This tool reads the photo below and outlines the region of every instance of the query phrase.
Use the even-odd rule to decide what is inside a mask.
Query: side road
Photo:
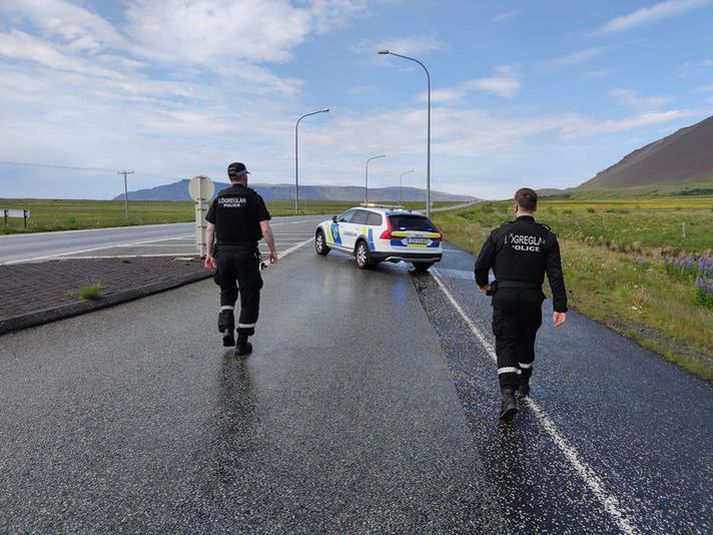
[[[96,238],[103,232],[96,230],[46,234],[43,240],[56,240],[59,244],[70,235],[73,241],[63,248],[56,245],[54,251],[62,251],[57,255],[40,262],[11,262],[0,266],[0,279],[3,283],[0,299],[0,335],[21,329],[92,311],[207,278],[211,275],[203,267],[190,240],[180,241],[170,236],[171,232],[186,232],[182,226],[165,225],[178,230],[165,229],[160,231],[167,239],[160,241],[152,239],[150,244],[145,243],[142,236],[134,236],[122,246],[116,244],[123,240],[113,234],[123,229],[104,229],[111,232],[113,237],[103,240]],[[278,250],[282,256],[312,237],[316,219],[313,217],[275,218],[273,225]],[[91,285],[101,286],[95,299],[83,300],[72,294]],[[24,255],[34,258],[50,249],[24,249]],[[153,234],[159,231],[153,226],[145,228]],[[68,251],[73,247],[80,247],[74,253]],[[95,248],[87,250],[89,244]]]

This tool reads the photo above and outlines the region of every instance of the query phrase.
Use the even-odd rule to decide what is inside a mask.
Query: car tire
[[[428,271],[433,265],[435,263],[431,262],[420,262],[416,263],[412,263],[412,264],[414,268],[417,273],[424,273]]]
[[[357,242],[355,249],[355,255],[357,266],[361,269],[369,269],[373,264],[368,246],[366,242],[362,240]]]
[[[327,246],[326,239],[324,233],[322,229],[318,229],[315,236],[315,244],[314,242],[315,251],[318,255],[325,256],[330,252],[330,248]]]

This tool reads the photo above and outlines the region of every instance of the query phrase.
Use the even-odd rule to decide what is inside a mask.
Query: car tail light
[[[393,239],[391,234],[392,230],[391,220],[389,216],[385,216],[387,226],[386,230],[384,230],[380,236],[380,239],[389,240]]]
[[[439,236],[432,239],[436,240],[440,240],[443,238],[443,234],[439,228],[431,220],[431,224],[436,233],[440,234],[439,235]]]

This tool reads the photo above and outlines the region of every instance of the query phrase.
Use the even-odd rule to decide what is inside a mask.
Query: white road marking
[[[525,399],[542,426],[557,446],[616,523],[622,532],[629,534],[637,533],[636,529],[622,513],[618,499],[607,492],[603,482],[593,469],[581,460],[577,451],[560,433],[551,419],[531,396]],[[470,319],[446,287],[437,274],[431,273],[443,292],[469,328],[483,346],[493,361],[497,363],[497,357],[493,347],[485,338],[483,334]]]
[[[193,222],[176,222],[178,223],[138,225],[126,225],[115,227],[104,227],[84,229],[64,230],[37,232],[22,232],[13,234],[3,235],[1,239],[14,238],[18,238],[34,236],[41,236],[57,235],[75,233],[87,233],[111,230],[126,230],[150,228],[162,229],[167,225],[183,225],[196,224]]]
[[[451,278],[455,278],[474,281],[474,272],[471,270],[463,270],[443,268],[439,267],[440,268],[432,268],[436,269],[438,274],[445,277]]]
[[[198,253],[193,250],[189,252],[159,253],[137,254],[122,254],[118,253],[114,255],[96,255],[74,256],[65,256],[65,253],[55,258],[57,260],[94,259],[105,259],[128,258],[140,258],[163,257],[178,257],[182,255],[194,256],[198,256]],[[312,241],[312,238],[298,243],[290,247],[283,252],[278,252],[278,257],[281,258]],[[266,244],[261,243],[260,246],[268,252]],[[288,242],[289,245],[294,242]],[[108,249],[114,247],[106,247]]]
[[[278,252],[278,258],[282,258],[294,252],[305,245],[312,242],[314,238],[310,238],[293,246],[282,252]]]
[[[146,240],[134,242],[130,242],[121,244],[106,245],[85,249],[71,251],[67,251],[50,255],[35,257],[31,257],[5,262],[4,265],[8,265],[32,261],[55,259],[69,255],[80,254],[100,250],[104,250],[113,248],[128,247],[141,244],[168,241],[166,237],[149,240]],[[184,239],[193,235],[189,234],[169,239]]]
[[[135,258],[169,257],[194,256],[198,257],[196,252],[190,252],[158,253],[140,254],[126,254],[104,255],[71,256],[66,256],[56,257],[55,260],[66,260],[89,259],[112,259]]]

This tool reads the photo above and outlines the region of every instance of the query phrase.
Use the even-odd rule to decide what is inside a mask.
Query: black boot
[[[235,356],[246,356],[252,353],[252,344],[248,340],[248,335],[239,335],[235,352]]]
[[[522,376],[520,384],[515,392],[515,396],[519,398],[526,398],[529,394],[530,391],[529,378],[523,377]]]
[[[501,391],[502,400],[501,409],[499,416],[500,420],[510,420],[517,411],[517,406],[515,398],[515,388],[511,386],[504,386]]]
[[[234,315],[232,310],[221,310],[219,314],[218,323],[218,329],[223,335],[223,345],[226,347],[235,346],[234,329],[235,329],[234,322]]]

